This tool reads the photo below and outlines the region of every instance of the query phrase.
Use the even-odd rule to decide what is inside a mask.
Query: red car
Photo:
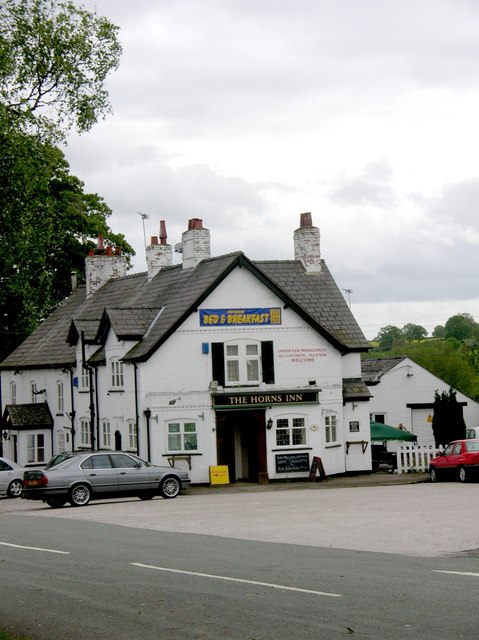
[[[468,439],[464,440],[457,440],[449,443],[442,453],[430,461],[429,472],[431,481],[435,482],[444,479],[455,479],[461,482],[466,482],[473,477],[477,478],[479,475],[479,439]]]

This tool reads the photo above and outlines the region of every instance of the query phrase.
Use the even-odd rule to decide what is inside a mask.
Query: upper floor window
[[[168,451],[186,451],[197,450],[198,448],[196,423],[189,421],[176,421],[168,423]]]
[[[31,382],[31,401],[33,404],[37,403],[37,399],[38,395],[37,390],[37,386],[36,382]]]
[[[306,432],[305,417],[289,417],[276,418],[276,446],[289,446],[306,445]]]
[[[80,388],[83,390],[88,390],[90,387],[90,374],[89,370],[82,366],[81,369],[80,384]]]
[[[273,343],[269,341],[262,341],[240,340],[235,342],[221,343],[212,343],[212,368],[213,380],[217,381],[220,386],[245,385],[257,385],[262,382],[270,384],[274,384],[274,370]]]
[[[337,415],[329,415],[325,417],[325,443],[333,443],[337,442]]]
[[[110,381],[111,387],[119,389],[124,387],[123,361],[116,359],[110,361]]]
[[[17,403],[17,390],[16,383],[12,381],[11,383],[10,381],[10,403],[13,404],[13,405]]]
[[[59,381],[57,383],[57,413],[59,413],[63,414],[64,412],[64,387],[63,382]]]

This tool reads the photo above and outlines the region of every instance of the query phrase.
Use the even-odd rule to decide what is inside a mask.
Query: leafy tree
[[[445,338],[446,336],[446,331],[445,327],[441,325],[437,325],[434,329],[432,333],[432,336],[436,338]]]
[[[452,388],[447,392],[435,392],[434,404],[433,408],[434,412],[432,426],[436,446],[445,446],[453,440],[465,438],[465,433],[466,427],[463,416],[462,406],[457,402],[456,393]]]
[[[72,1],[42,0],[3,0],[0,12],[0,104],[18,128],[26,132],[36,132],[53,140],[62,138],[67,130],[74,126],[80,133],[89,130],[98,119],[110,111],[108,94],[104,87],[104,81],[110,72],[118,67],[121,49],[117,34],[119,29],[106,19],[77,6]]]
[[[421,340],[427,337],[427,330],[423,327],[416,324],[408,323],[402,328],[401,332],[408,342]]]
[[[448,319],[445,325],[446,339],[451,337],[461,341],[472,339],[477,336],[479,327],[470,314],[466,313],[462,313],[453,316]]]
[[[135,254],[122,235],[114,234],[106,222],[111,211],[102,198],[95,194],[84,194],[82,181],[70,174],[67,162],[59,149],[43,143],[36,137],[0,126],[0,255],[0,360],[23,340],[52,309],[69,293],[71,284],[70,272],[76,271],[81,282],[84,272],[84,259],[99,233],[103,234],[107,244],[120,246],[128,256]]]
[[[3,0],[0,8],[0,359],[13,349],[70,291],[70,271],[76,271],[82,279],[84,258],[97,235],[102,233],[108,244],[120,245],[129,255],[135,254],[122,236],[113,234],[106,221],[111,211],[100,196],[84,193],[82,182],[71,174],[63,153],[53,145],[64,140],[71,127],[83,133],[111,110],[104,82],[109,72],[118,66],[121,49],[117,36],[118,28],[106,19],[77,6],[69,0]]]
[[[378,343],[378,348],[382,351],[388,351],[392,349],[393,345],[398,343],[403,343],[404,341],[401,330],[397,327],[392,325],[388,325],[380,329],[379,333],[375,339]]]

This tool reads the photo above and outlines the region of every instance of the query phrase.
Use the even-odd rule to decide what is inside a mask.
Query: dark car
[[[461,482],[465,482],[473,477],[477,479],[479,472],[479,439],[455,440],[447,445],[443,452],[431,460],[429,468],[430,479],[434,482],[443,479],[459,480]]]
[[[186,471],[154,465],[133,454],[118,451],[114,452],[96,451],[98,452],[79,452],[62,454],[63,459],[55,461],[54,465],[49,468],[28,470],[24,471],[22,499],[42,500],[52,507],[56,508],[61,507],[68,502],[73,506],[86,506],[91,499],[101,499],[114,497],[135,496],[144,500],[152,499],[156,494],[166,498],[174,498],[191,483]]]
[[[387,470],[389,473],[393,473],[397,468],[397,454],[393,452],[388,451],[386,446],[382,444],[371,444],[372,460],[372,468],[374,473],[381,469]]]

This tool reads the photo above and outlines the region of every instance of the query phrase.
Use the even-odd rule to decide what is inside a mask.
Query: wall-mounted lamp
[[[203,421],[204,421],[205,415],[203,411],[201,414],[198,414],[198,418],[199,418]]]
[[[267,422],[266,426],[268,430],[271,430],[273,426],[273,422],[272,418],[269,418]]]
[[[171,400],[170,400],[168,404],[171,405],[177,404],[175,403],[178,401],[182,399],[179,397]]]
[[[32,389],[32,393],[35,395],[43,394],[46,393],[46,389],[45,388],[43,389],[36,391]]]
[[[4,430],[2,433],[3,439],[6,440],[10,440],[10,435],[8,431]]]

